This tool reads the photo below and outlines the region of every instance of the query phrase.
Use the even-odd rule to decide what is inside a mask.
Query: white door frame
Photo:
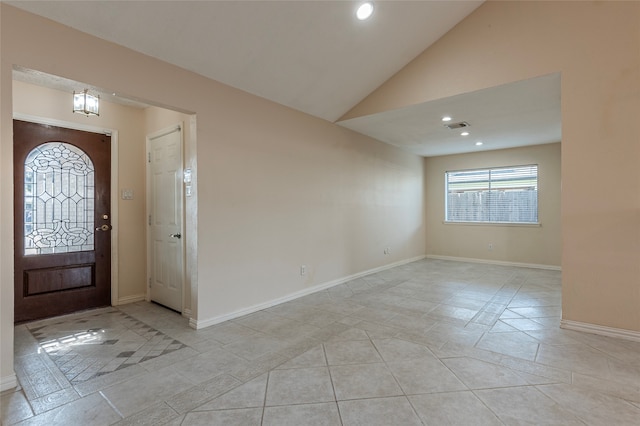
[[[26,121],[39,124],[49,125],[87,132],[105,134],[111,136],[111,164],[110,177],[111,187],[110,192],[111,224],[112,228],[111,237],[111,305],[115,306],[119,305],[118,288],[118,185],[118,130],[88,125],[49,118],[18,113],[14,112],[12,119]]]
[[[151,168],[150,166],[151,140],[171,133],[177,129],[180,129],[180,172],[183,176],[184,168],[184,122],[177,123],[146,135],[146,156],[145,160],[146,172],[146,217],[145,221],[147,230],[146,245],[147,262],[146,269],[146,301],[151,302],[151,290],[150,285],[151,281],[152,247],[149,218],[151,213],[152,197],[150,179]],[[180,200],[182,213],[180,226],[182,237],[180,241],[182,257],[181,286],[181,306],[180,313],[184,315],[186,303],[185,299],[186,265],[186,247],[185,242],[187,237],[186,233],[185,218],[185,208],[184,191],[182,191],[182,195]]]

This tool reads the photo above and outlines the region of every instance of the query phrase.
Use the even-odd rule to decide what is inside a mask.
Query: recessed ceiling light
[[[464,131],[466,132],[462,132],[461,135],[462,136],[467,136],[471,133]]]
[[[479,141],[474,144],[477,146],[482,146],[483,144],[483,142]]]
[[[356,17],[360,20],[365,20],[369,18],[373,13],[374,7],[372,2],[366,2],[361,4],[358,8],[356,13]]]
[[[452,120],[452,117],[448,116],[444,116],[443,118],[442,116],[442,121],[444,122],[448,122]]]

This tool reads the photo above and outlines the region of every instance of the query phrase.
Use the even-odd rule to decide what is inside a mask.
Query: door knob
[[[176,238],[180,239],[181,238],[181,234],[180,233],[176,233],[174,234],[170,234],[169,237]]]
[[[111,228],[111,226],[106,224],[101,225],[103,226],[97,227],[96,226],[96,231],[109,231]]]

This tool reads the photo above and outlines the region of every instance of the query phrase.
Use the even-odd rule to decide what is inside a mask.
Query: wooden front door
[[[110,305],[111,273],[110,179],[111,161],[110,136],[21,121],[14,120],[14,218],[15,312],[14,319],[16,323],[54,316],[91,308]]]

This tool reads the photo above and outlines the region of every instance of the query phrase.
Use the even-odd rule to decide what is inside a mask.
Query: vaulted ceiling
[[[116,1],[96,0],[92,1],[6,1],[12,5],[173,64],[237,88],[320,118],[334,122],[480,6],[483,1],[404,1],[398,0],[376,1],[374,15],[367,21],[357,21],[355,11],[361,1]],[[427,149],[439,135],[424,127],[431,124],[415,119],[418,111],[407,111],[407,117],[378,115],[359,122],[350,120],[342,125],[421,155],[439,155],[462,150]],[[22,74],[22,80],[39,79],[39,84],[46,84],[38,73]],[[422,135],[425,139],[401,140],[407,134]],[[467,102],[463,96],[453,100],[460,108]],[[390,137],[384,127],[395,129],[395,136]],[[64,83],[64,79],[57,78],[51,85]],[[474,121],[470,111],[463,119]],[[415,144],[424,145],[424,149],[415,149]],[[559,129],[559,115],[554,126]],[[545,109],[545,105],[536,105],[540,109]]]

